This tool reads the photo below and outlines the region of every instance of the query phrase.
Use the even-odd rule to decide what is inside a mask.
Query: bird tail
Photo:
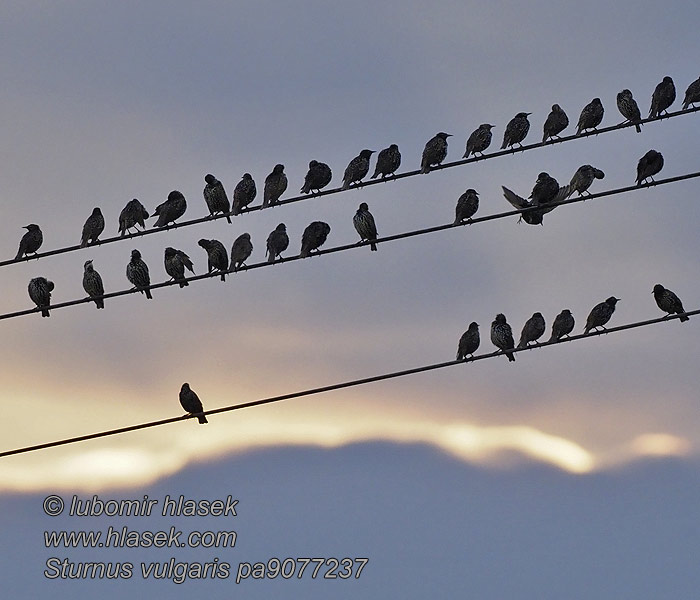
[[[527,341],[524,339],[522,337],[517,346],[517,348],[523,348],[527,347]]]
[[[199,424],[204,424],[208,423],[208,421],[204,415],[200,415],[197,417],[198,419]]]
[[[506,352],[506,356],[507,356],[509,361],[512,362],[516,361],[515,360],[515,357],[513,353],[509,352]]]
[[[226,215],[226,219],[229,224],[233,224],[232,223],[231,219],[229,215]]]
[[[151,290],[147,288],[144,290],[145,296],[146,294],[147,299],[152,299],[152,295],[150,291]]]
[[[301,257],[299,258],[305,258],[310,256],[310,251],[307,249],[306,248],[302,248],[302,249],[299,256]]]
[[[221,281],[225,282],[225,274],[226,276],[225,272],[221,272]]]
[[[689,107],[690,103],[691,102],[684,101],[682,106],[682,110],[686,110]]]
[[[98,299],[96,299],[95,302],[97,309],[104,309],[104,299],[100,298]]]
[[[22,258],[23,253],[22,249],[19,249],[17,254],[15,258],[15,260],[18,260]]]
[[[350,181],[348,180],[344,180],[342,185],[341,190],[345,190],[349,189],[350,183]]]
[[[275,255],[274,252],[268,252],[268,263],[274,263],[275,259]]]
[[[553,331],[548,341],[548,342],[552,342],[560,340],[559,339],[555,333]]]
[[[189,285],[189,283],[184,279],[183,279],[179,281],[179,284],[180,288],[183,288]]]
[[[679,321],[682,322],[689,321],[689,317],[687,316],[681,316],[680,318],[679,316]]]
[[[635,129],[637,133],[641,133],[641,127],[639,123],[635,123]]]
[[[370,178],[370,179],[374,179],[378,177],[380,173],[379,174],[379,169],[376,169],[374,173]]]
[[[234,215],[235,216],[240,214],[240,207],[234,205],[232,209],[232,215]]]
[[[505,140],[504,140],[501,147],[499,148],[501,149],[503,149],[501,150],[506,149],[507,145],[507,141]]]
[[[43,318],[44,317],[50,317],[50,315],[49,310],[44,308],[41,312]]]
[[[430,169],[430,165],[426,163],[421,165],[421,169],[420,173],[422,174],[426,174],[429,173]]]
[[[549,137],[547,133],[546,132],[543,134],[542,143],[544,143],[546,142],[548,137]]]
[[[81,248],[87,247],[88,243],[88,242],[87,238],[84,238],[81,240],[80,247]]]
[[[371,246],[371,251],[377,251],[377,247],[375,243],[371,243],[370,248]]]

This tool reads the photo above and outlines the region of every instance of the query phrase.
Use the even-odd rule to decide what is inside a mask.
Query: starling
[[[377,239],[377,231],[375,221],[373,216],[368,209],[368,204],[364,202],[360,204],[353,218],[353,224],[360,237],[362,242],[366,240],[371,242],[370,246],[372,252],[377,250],[376,244],[372,241]]]
[[[229,270],[238,271],[252,253],[253,247],[250,234],[246,232],[237,237],[234,241],[231,249],[230,264]]]
[[[469,188],[461,195],[457,201],[455,212],[455,219],[454,224],[456,225],[466,221],[471,222],[471,218],[477,211],[479,207],[479,201],[478,194],[474,189]]]
[[[649,114],[650,118],[659,118],[663,112],[667,112],[667,109],[674,103],[676,96],[676,92],[672,77],[666,76],[656,87],[652,96]]]
[[[574,192],[578,192],[579,196],[584,195],[592,184],[595,179],[603,179],[605,175],[603,171],[587,164],[581,166],[573,175],[568,188],[567,197],[571,196]]]
[[[652,182],[654,181],[653,176],[659,173],[663,167],[664,161],[662,154],[652,149],[647,152],[639,161],[637,167],[637,177],[636,181],[637,185],[640,185],[650,178]]]
[[[269,263],[273,263],[277,257],[281,257],[281,253],[287,249],[289,244],[289,238],[286,231],[286,227],[284,223],[280,223],[269,235],[266,242],[266,253]]]
[[[119,231],[122,237],[126,234],[128,230],[138,224],[145,230],[145,220],[150,217],[142,203],[137,199],[131,199],[121,212],[119,218]]]
[[[617,106],[620,113],[627,120],[624,122],[629,122],[635,125],[636,132],[641,134],[641,127],[639,122],[641,121],[641,113],[636,101],[634,99],[632,93],[629,89],[624,89],[617,94]]]
[[[534,342],[543,335],[546,329],[545,322],[543,316],[540,312],[535,312],[530,319],[527,320],[522,330],[520,339],[517,348],[524,348],[528,346],[530,342]]]
[[[480,339],[478,325],[476,322],[472,322],[460,338],[456,356],[456,360],[463,360],[467,358],[467,356],[472,355],[478,348],[480,344]]]
[[[615,306],[619,299],[614,297],[610,297],[606,300],[596,305],[591,311],[587,319],[584,334],[588,334],[591,329],[596,329],[599,327],[605,330],[604,326],[610,319],[615,310]]]
[[[314,221],[307,226],[303,233],[301,246],[300,257],[303,258],[308,257],[313,250],[316,250],[325,242],[330,231],[330,227],[327,223],[319,221]]]
[[[220,241],[213,239],[209,240],[205,239],[200,239],[197,244],[206,251],[208,256],[208,273],[215,271],[219,272],[221,275],[221,281],[225,281],[225,276],[229,265],[227,252],[224,246]]]
[[[530,208],[534,206],[531,202],[523,198],[504,186],[502,186],[503,193],[505,198],[513,207],[519,210]],[[531,225],[542,225],[544,213],[550,211],[538,210],[528,210],[527,212],[522,212],[518,221],[522,220]]]
[[[653,289],[652,293],[654,296],[657,306],[664,312],[670,314],[680,314],[685,312],[682,302],[675,293],[670,290],[665,288],[660,284],[656,284]],[[690,317],[682,316],[678,318],[682,322],[688,321]]]
[[[582,109],[577,126],[577,131],[576,135],[580,135],[584,130],[591,129],[595,129],[602,121],[604,113],[604,108],[599,98],[594,98],[591,102]]]
[[[483,157],[483,151],[487,149],[490,145],[492,140],[492,134],[491,130],[494,126],[490,124],[481,124],[477,129],[472,132],[467,140],[465,153],[462,158],[468,158],[473,153],[475,157],[479,152]]]
[[[515,347],[511,328],[506,321],[506,317],[502,314],[498,314],[492,323],[491,328],[491,340],[494,345],[501,350],[504,351],[510,362],[515,361],[514,353],[506,351]]]
[[[538,176],[537,180],[529,197],[533,205],[541,206],[552,202],[555,200],[560,188],[558,182],[546,172],[541,172]]]
[[[368,174],[369,170],[370,157],[376,151],[365,149],[363,149],[358,156],[352,159],[346,168],[344,174],[342,188],[340,189],[347,190],[352,183],[358,183]]]
[[[377,159],[376,167],[371,179],[373,179],[381,175],[382,179],[389,175],[394,175],[400,166],[401,162],[401,154],[396,144],[391,144],[389,147],[379,152]]]
[[[244,173],[243,177],[235,187],[233,195],[233,215],[239,215],[242,209],[252,203],[255,197],[257,192],[255,183],[252,177],[249,173]]]
[[[183,384],[179,393],[179,399],[182,407],[189,413],[198,415],[197,417],[200,424],[205,424],[209,422],[203,414],[198,414],[203,412],[203,407],[201,402],[197,395],[190,387],[188,383],[183,383]]]
[[[574,318],[569,309],[564,309],[555,319],[552,326],[552,332],[549,342],[558,341],[563,337],[568,336],[573,331],[575,323]]]
[[[447,138],[453,135],[442,132],[440,132],[428,141],[425,146],[422,154],[421,165],[421,173],[428,173],[432,165],[439,165],[443,162],[447,155]]]
[[[682,109],[686,110],[691,104],[700,103],[700,77],[689,85],[685,93]]]
[[[185,267],[194,274],[193,265],[188,255],[181,250],[177,250],[171,247],[166,247],[164,254],[164,263],[166,272],[174,280],[178,282],[181,288],[189,285],[185,278],[184,273]]]
[[[105,223],[104,218],[99,207],[96,207],[86,221],[83,227],[82,231],[80,247],[85,247],[90,243],[94,244],[98,241],[98,237],[103,231],[105,227]]]
[[[34,224],[30,224],[24,227],[28,231],[23,236],[20,241],[18,252],[15,258],[16,261],[26,255],[35,254],[42,244],[43,242],[43,235],[38,225]]]
[[[327,164],[312,160],[309,164],[309,168],[305,177],[304,185],[302,187],[300,191],[307,194],[312,193],[314,190],[318,192],[324,187],[329,184],[332,178],[332,172],[330,168]]]
[[[169,193],[167,200],[163,203],[157,206],[152,216],[157,216],[158,218],[153,227],[165,227],[174,222],[185,213],[187,206],[185,198],[183,194],[176,190],[174,190]]]
[[[231,210],[230,203],[222,183],[211,174],[207,174],[205,177],[206,186],[203,190],[203,195],[211,217],[218,213],[226,215],[227,223],[231,224],[231,220],[228,214]]]
[[[277,164],[266,178],[264,184],[263,208],[265,207],[276,204],[281,196],[287,190],[288,180],[286,175],[284,172],[284,164]]]
[[[42,317],[50,317],[49,309],[51,298],[51,292],[54,288],[54,283],[51,281],[43,277],[37,277],[30,280],[28,287],[28,291],[30,298],[41,310]]]
[[[506,127],[504,134],[503,141],[501,149],[505,149],[508,147],[512,147],[516,144],[518,144],[522,147],[522,142],[529,132],[530,124],[527,117],[533,113],[519,112],[514,118],[510,120]]]
[[[131,253],[131,258],[126,267],[126,276],[129,282],[133,284],[141,293],[145,293],[147,299],[153,299],[149,288],[150,284],[150,276],[148,267],[142,259],[141,254],[136,248]]]
[[[557,104],[553,104],[550,112],[543,126],[543,136],[542,143],[546,142],[548,139],[558,137],[561,132],[569,125],[569,120],[564,110]]]
[[[83,287],[90,297],[94,299],[97,309],[104,309],[104,299],[100,297],[104,295],[104,286],[100,274],[94,269],[92,260],[87,260],[84,265]]]

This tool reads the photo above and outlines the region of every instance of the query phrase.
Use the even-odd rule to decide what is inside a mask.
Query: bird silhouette
[[[664,165],[664,159],[661,153],[651,149],[638,161],[636,182],[639,186],[650,178],[652,182],[654,181],[653,176],[660,172]]]
[[[660,117],[662,113],[667,113],[667,109],[672,105],[676,97],[676,92],[674,83],[671,77],[666,76],[656,87],[653,93],[649,113],[649,118],[656,118]]]
[[[634,99],[632,93],[629,89],[624,89],[617,94],[616,100],[618,109],[622,116],[626,118],[624,122],[629,122],[635,125],[636,132],[641,134],[641,127],[640,123],[641,119],[641,113],[636,101]]]
[[[599,98],[594,98],[591,102],[582,109],[578,122],[576,135],[580,135],[584,131],[590,129],[595,130],[602,121],[604,113],[604,108]]]
[[[575,321],[573,316],[569,309],[564,309],[555,319],[553,323],[551,336],[549,339],[550,342],[557,341],[570,334],[573,330],[575,325]]]
[[[327,223],[320,221],[314,221],[307,226],[303,233],[301,246],[300,257],[303,258],[310,256],[311,252],[318,249],[325,242],[330,231],[330,227]]]
[[[119,232],[122,237],[126,235],[127,231],[138,224],[143,229],[145,229],[145,220],[149,218],[149,214],[141,202],[137,199],[133,199],[129,201],[121,212],[119,218]]]
[[[686,110],[691,104],[700,103],[700,77],[694,81],[690,84],[686,90],[682,107],[683,110]]]
[[[269,235],[266,242],[266,253],[269,263],[273,263],[277,257],[281,257],[281,253],[287,249],[289,245],[289,238],[286,231],[286,227],[284,223],[280,223]]]
[[[515,345],[511,328],[506,321],[506,317],[502,314],[498,314],[492,323],[491,328],[491,341],[496,347],[503,351],[511,362],[515,361],[515,357],[513,353],[507,351],[514,349]]]
[[[41,310],[42,317],[50,317],[49,307],[51,300],[51,293],[54,288],[54,283],[51,281],[43,277],[37,277],[32,279],[31,279],[28,285],[28,293],[31,299]]]
[[[329,184],[332,178],[332,172],[330,168],[327,164],[313,160],[309,164],[309,168],[305,177],[304,184],[301,189],[301,192],[307,194],[320,191],[321,189]]]
[[[363,149],[358,156],[352,159],[344,171],[343,183],[341,189],[345,190],[349,188],[352,183],[359,183],[368,174],[371,155],[376,151]]]
[[[227,251],[222,243],[215,239],[203,239],[198,240],[198,245],[204,249],[207,253],[208,259],[208,273],[219,272],[221,277],[221,281],[225,281],[225,277],[229,264]]]
[[[550,112],[543,126],[543,137],[542,142],[545,143],[548,139],[558,137],[561,132],[569,126],[569,120],[564,110],[557,104],[553,104]]]
[[[94,268],[92,259],[84,262],[83,287],[90,297],[93,298],[97,309],[104,309],[104,298],[100,297],[104,295],[104,288],[101,276]]]
[[[471,133],[466,142],[466,149],[463,158],[468,158],[472,153],[475,157],[479,153],[482,157],[484,152],[489,147],[492,141],[492,134],[491,130],[494,126],[490,124],[481,124],[478,128]]]
[[[520,145],[522,148],[522,142],[529,132],[530,124],[527,117],[533,113],[523,112],[519,112],[508,123],[505,130],[501,149],[512,147],[516,144]]]
[[[614,297],[610,297],[604,301],[598,304],[592,309],[587,318],[584,334],[588,334],[590,330],[600,328],[605,330],[604,326],[610,319],[615,310],[616,304],[620,299]]]
[[[534,342],[542,336],[546,330],[545,321],[542,314],[539,312],[535,312],[530,319],[527,320],[521,332],[521,336],[517,348],[524,348],[528,346],[530,342]]]
[[[472,322],[466,331],[461,336],[458,344],[458,348],[456,356],[456,360],[463,360],[474,353],[479,348],[480,342],[479,327],[476,322]]]
[[[143,260],[140,251],[134,248],[131,253],[131,258],[126,267],[126,276],[129,282],[133,284],[142,294],[145,294],[147,299],[153,299],[149,288],[150,284],[150,276],[148,266]]]
[[[479,199],[477,191],[469,187],[458,199],[455,209],[455,219],[453,224],[457,225],[465,221],[471,222],[471,218],[477,211],[479,207]]]
[[[572,177],[572,178],[568,187],[567,198],[577,191],[580,197],[586,193],[590,194],[588,190],[595,179],[602,179],[606,176],[603,171],[587,164],[579,167]]]
[[[447,138],[453,135],[442,132],[439,132],[427,142],[422,153],[421,166],[421,173],[428,173],[432,166],[436,166],[441,164],[447,156],[447,149],[448,147]]]
[[[105,227],[105,220],[99,207],[96,207],[86,221],[83,227],[82,231],[80,247],[86,247],[89,243],[93,244],[97,242],[100,234],[102,233]]]
[[[248,233],[243,233],[234,240],[231,251],[230,262],[230,270],[236,271],[239,270],[252,253],[253,247],[250,234]]]
[[[228,214],[231,210],[230,203],[223,185],[213,174],[208,174],[204,177],[206,184],[203,190],[203,196],[211,217],[218,213],[224,214],[229,224],[232,222]]]
[[[660,284],[656,284],[653,289],[652,293],[654,296],[657,306],[664,312],[670,314],[680,314],[685,312],[682,302],[675,293]],[[684,322],[689,320],[689,317],[684,316],[679,317],[679,321]]]
[[[232,211],[234,215],[240,214],[243,209],[252,203],[256,196],[257,191],[255,182],[249,173],[245,173],[234,189],[233,198],[233,204]]]
[[[184,275],[185,268],[194,274],[193,264],[188,255],[182,251],[167,246],[164,253],[164,264],[166,272],[173,280],[179,283],[180,289],[189,285]]]
[[[174,223],[177,219],[183,216],[187,208],[187,204],[184,195],[176,189],[169,193],[167,200],[161,204],[157,206],[152,216],[157,216],[158,218],[154,224],[154,227],[167,227],[170,223]]]
[[[401,154],[396,144],[391,144],[389,147],[379,152],[374,173],[370,179],[374,179],[381,175],[382,180],[389,175],[393,176],[400,166],[401,162]]]
[[[353,218],[353,224],[363,243],[365,240],[373,242],[370,245],[371,251],[376,251],[378,246],[372,241],[377,239],[377,230],[374,218],[369,209],[367,203],[364,202],[360,204]]]
[[[19,248],[15,260],[19,259],[26,255],[35,254],[41,246],[43,242],[43,235],[41,230],[37,224],[30,224],[24,227],[27,231],[20,240]]]
[[[276,164],[271,173],[266,178],[264,183],[263,200],[263,207],[271,206],[277,203],[282,195],[286,190],[288,185],[288,180],[286,175],[284,172],[284,164]]]
[[[204,411],[201,401],[195,392],[190,388],[189,383],[183,383],[179,395],[179,401],[184,410],[191,414],[196,414],[199,424],[204,424],[208,423],[205,415],[198,413],[203,413]]]

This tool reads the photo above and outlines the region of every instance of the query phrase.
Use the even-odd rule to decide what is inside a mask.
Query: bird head
[[[466,193],[469,194],[477,195],[478,197],[478,192],[472,188],[470,188],[466,190]]]
[[[189,383],[183,383],[181,387],[181,391],[189,391],[190,389]]]
[[[212,185],[217,181],[213,174],[207,174],[204,179],[206,183]]]
[[[284,169],[284,165],[282,164],[276,164],[273,170],[274,173],[279,174],[283,173]]]
[[[368,204],[365,202],[364,202],[359,205],[359,210],[362,211],[368,211],[369,209]]]
[[[557,104],[553,104],[551,108],[552,111],[555,112],[559,112],[562,110],[560,106]]]
[[[203,238],[198,241],[198,245],[203,248],[206,249],[210,246],[211,241]]]
[[[310,169],[315,167],[319,164],[318,161],[314,160],[311,160],[309,163],[309,167]]]
[[[448,139],[447,138],[452,136],[452,134],[444,133],[445,132],[440,132],[435,136],[444,140]]]
[[[247,180],[252,180],[252,176],[248,173],[244,173],[242,177],[242,179]]]
[[[276,228],[276,231],[286,232],[286,226],[284,223],[280,223]]]
[[[499,313],[499,314],[496,315],[495,320],[494,322],[498,324],[505,324],[506,322],[506,318],[504,314]]]
[[[660,284],[656,284],[653,289],[652,294],[656,295],[663,294],[665,288]]]
[[[239,237],[244,238],[250,240],[250,236],[251,237],[249,233],[246,232],[240,235],[242,236]]]
[[[375,151],[367,149],[363,149],[360,153],[360,156],[365,159],[369,159],[371,156]]]
[[[164,252],[166,258],[174,256],[177,252],[174,248],[170,247],[166,247]]]
[[[39,226],[36,224],[29,224],[29,225],[22,227],[30,231],[34,231],[39,230]]]
[[[84,264],[84,271],[86,272],[90,272],[94,270],[93,267],[93,261],[91,260],[87,260]]]
[[[131,256],[132,260],[137,260],[141,259],[141,254],[138,249],[133,249],[131,253]]]
[[[673,81],[672,78],[670,76],[666,76],[663,78],[663,82],[669,84],[667,83],[671,83],[672,85]]]
[[[398,150],[398,145],[396,144],[392,144],[388,148],[396,151]]]
[[[102,215],[101,210],[99,207],[95,207],[93,210],[92,215],[95,216],[100,216]]]
[[[478,331],[479,326],[478,323],[474,322],[471,322],[468,328],[468,330],[473,331]]]
[[[516,116],[516,118],[522,119],[523,118],[528,118],[526,117],[530,115],[533,113],[529,112],[519,112]]]
[[[174,190],[169,193],[168,197],[168,201],[176,200],[177,199],[184,198],[183,194],[179,191],[178,190]]]
[[[490,131],[494,126],[495,125],[489,124],[483,124],[479,127],[486,129]]]
[[[613,296],[611,297],[609,297],[605,302],[612,307],[615,307],[616,303],[621,300]]]

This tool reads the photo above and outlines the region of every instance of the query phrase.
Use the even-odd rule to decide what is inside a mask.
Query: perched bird
[[[686,110],[691,104],[700,103],[700,77],[689,85],[685,93],[682,109]]]
[[[657,306],[664,312],[670,314],[680,314],[685,312],[682,302],[675,293],[670,290],[665,288],[660,284],[656,284],[653,289],[652,293],[654,296]],[[688,316],[679,317],[679,321],[684,322],[689,320]]]
[[[394,175],[400,166],[401,162],[401,154],[396,144],[391,144],[389,147],[379,152],[374,173],[371,178],[371,180],[381,175],[382,179],[390,175]]]
[[[50,317],[49,309],[51,298],[51,293],[54,288],[54,283],[51,281],[43,277],[37,277],[30,280],[28,287],[28,291],[30,298],[41,310],[42,317]]]
[[[569,123],[568,117],[563,109],[557,104],[553,104],[550,112],[543,126],[543,136],[542,143],[546,142],[550,138],[554,138],[559,136],[558,134],[568,127]]]
[[[234,189],[233,200],[232,213],[236,215],[240,214],[242,209],[252,203],[256,196],[257,191],[255,182],[249,173],[245,173]]]
[[[463,158],[468,158],[473,153],[475,157],[479,152],[483,157],[483,151],[487,149],[490,145],[492,140],[492,134],[491,130],[494,126],[490,124],[481,124],[478,128],[471,133],[466,143],[466,149]]]
[[[140,252],[135,248],[131,253],[131,258],[126,267],[126,276],[129,282],[133,284],[141,293],[145,293],[147,299],[153,299],[149,288],[150,284],[150,276],[148,266],[143,260]]]
[[[540,172],[535,184],[529,197],[533,205],[543,206],[543,205],[556,201],[555,200],[560,188],[558,182],[546,172]]]
[[[43,235],[41,230],[37,224],[30,224],[24,227],[27,231],[20,240],[19,248],[15,260],[19,259],[26,255],[35,254],[42,244],[43,242]]]
[[[627,120],[624,122],[629,122],[635,125],[636,132],[641,134],[641,127],[639,122],[641,121],[641,113],[636,101],[634,99],[632,93],[629,89],[624,89],[617,94],[617,106],[620,113]]]
[[[477,322],[471,322],[467,330],[462,335],[458,344],[458,348],[456,356],[456,360],[463,360],[474,353],[479,347],[480,343],[480,338],[478,326]]]
[[[674,103],[676,96],[676,92],[674,83],[671,77],[667,76],[656,86],[652,96],[649,114],[650,118],[659,118],[663,112],[667,112],[667,109]]]
[[[515,345],[511,328],[506,321],[506,317],[502,314],[498,314],[492,323],[491,328],[491,340],[494,345],[501,350],[504,351],[510,362],[515,361],[515,357],[513,353],[506,350],[514,349]]]
[[[157,206],[152,216],[157,216],[158,218],[153,227],[165,227],[174,222],[179,218],[184,215],[187,205],[184,195],[180,191],[174,190],[169,193],[167,200],[163,203]]]
[[[576,135],[580,135],[584,130],[591,129],[595,129],[602,121],[604,113],[604,108],[599,98],[594,98],[591,102],[582,109],[578,122]]]
[[[590,330],[600,328],[605,329],[604,326],[610,319],[615,310],[616,304],[620,299],[614,297],[610,297],[604,301],[598,304],[593,308],[587,318],[584,334],[588,334]]]
[[[206,184],[203,190],[203,194],[205,202],[212,217],[217,213],[221,213],[225,215],[228,223],[232,222],[228,214],[231,210],[230,203],[222,183],[212,174],[207,174],[205,177]]]
[[[439,132],[427,142],[422,153],[421,166],[421,173],[428,173],[433,165],[439,165],[443,162],[447,155],[447,138],[453,135],[442,132]]]
[[[518,144],[522,147],[522,142],[529,132],[530,124],[527,117],[533,113],[519,112],[508,123],[505,130],[501,149],[505,149],[508,147],[512,147],[516,144]]]
[[[304,185],[302,187],[300,191],[303,193],[313,193],[314,190],[318,192],[324,187],[329,184],[332,178],[332,172],[330,168],[327,164],[313,160],[309,164],[309,168],[305,177]]]
[[[284,164],[276,164],[271,173],[266,178],[264,183],[263,202],[263,207],[271,206],[277,203],[279,199],[286,190],[288,185],[288,180],[286,175],[284,172]]]
[[[97,309],[104,309],[104,299],[100,297],[104,295],[104,288],[101,276],[94,268],[92,260],[88,260],[84,264],[83,287],[90,297],[94,299]]]
[[[119,218],[119,233],[124,237],[128,230],[137,225],[140,225],[142,229],[145,229],[145,220],[150,217],[142,203],[137,199],[133,199],[129,201],[121,212]]]
[[[515,208],[519,210],[527,209],[535,206],[534,204],[504,186],[502,186],[504,196],[509,203]],[[549,208],[548,210],[530,210],[521,213],[518,222],[523,221],[531,225],[543,225],[543,216],[553,208]]]
[[[363,149],[358,156],[352,159],[344,171],[343,183],[341,189],[346,190],[353,183],[358,183],[368,174],[369,170],[370,157],[376,151],[365,149]]]
[[[552,326],[552,333],[549,342],[560,340],[562,337],[567,336],[573,331],[575,323],[574,318],[569,309],[564,309],[555,319]]]
[[[184,274],[185,268],[194,273],[192,262],[187,254],[180,250],[177,250],[171,247],[166,247],[164,254],[164,263],[166,272],[174,280],[178,282],[181,288],[189,285],[185,278]]]
[[[602,179],[606,176],[603,171],[587,164],[579,167],[572,177],[572,178],[568,187],[567,198],[577,191],[580,197],[585,194],[595,179]]]
[[[307,226],[303,233],[301,246],[300,257],[303,258],[308,257],[313,250],[316,250],[325,242],[330,231],[330,227],[327,223],[320,221],[314,221]]]
[[[198,421],[201,424],[209,423],[203,414],[198,414],[204,412],[202,404],[196,393],[190,388],[189,383],[183,383],[179,395],[180,403],[184,410],[191,414],[197,414]]]
[[[244,233],[239,236],[236,239],[233,243],[231,251],[230,270],[237,271],[245,262],[252,252],[253,248],[250,233]]]
[[[469,188],[458,198],[455,210],[455,225],[462,223],[466,220],[470,222],[472,217],[477,211],[479,207],[479,199],[478,194],[474,189]]]
[[[361,242],[366,240],[371,241],[376,240],[377,236],[377,231],[375,221],[373,216],[370,212],[367,203],[364,202],[360,204],[353,218],[353,224],[361,239]],[[375,243],[370,244],[371,251],[376,251],[377,247]]]
[[[80,247],[85,247],[90,243],[94,244],[98,241],[98,237],[103,231],[105,227],[105,220],[99,207],[96,207],[86,221],[83,227],[82,231]]]
[[[266,242],[266,253],[269,263],[273,263],[277,257],[281,257],[281,253],[287,249],[289,245],[289,238],[286,231],[286,227],[284,223],[280,223],[269,235]]]
[[[528,346],[530,342],[534,342],[542,336],[546,330],[545,321],[542,314],[539,312],[535,312],[530,319],[527,320],[522,330],[520,339],[517,348],[524,348]]]
[[[537,181],[529,197],[532,200],[527,200],[502,185],[504,196],[513,207],[520,210],[535,207],[539,208],[536,210],[529,210],[521,214],[519,221],[522,220],[531,225],[543,225],[543,216],[556,208],[556,203],[565,199],[569,191],[569,187],[565,186],[560,188],[557,181],[545,172],[541,172],[538,176]]]
[[[654,181],[653,176],[660,172],[664,165],[664,160],[662,154],[652,149],[647,152],[639,161],[637,167],[637,176],[636,181],[637,185],[640,185],[648,179]]]
[[[221,275],[221,281],[225,281],[225,275],[229,265],[227,252],[223,244],[219,241],[215,239],[200,239],[197,244],[206,251],[208,256],[208,273],[215,271],[219,272]]]

